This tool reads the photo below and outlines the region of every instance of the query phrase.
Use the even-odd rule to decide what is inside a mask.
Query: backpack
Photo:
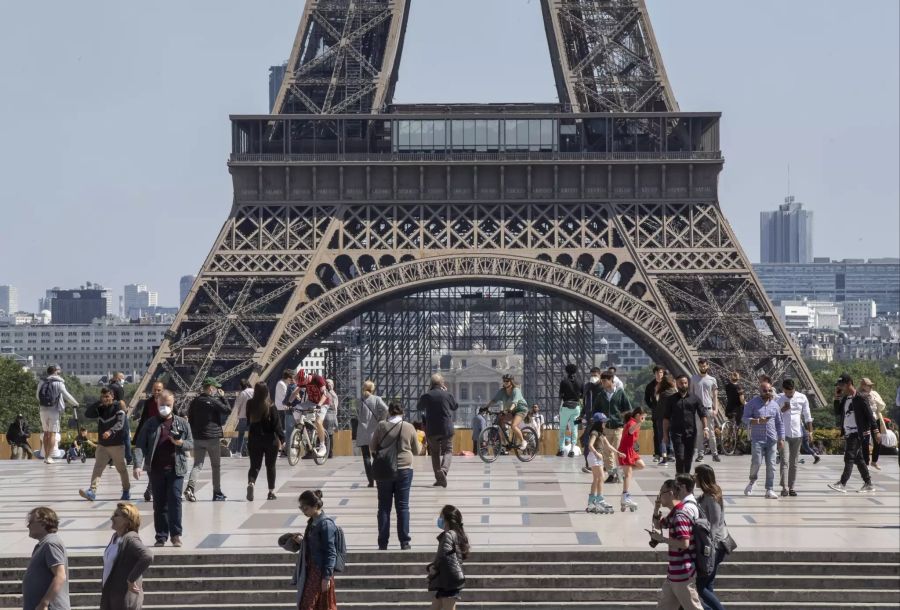
[[[388,481],[396,478],[398,470],[398,449],[399,441],[402,431],[402,426],[403,422],[401,421],[388,431],[385,437],[386,439],[394,429],[399,428],[395,441],[387,446],[380,445],[372,461],[373,478],[377,481]]]
[[[345,537],[343,529],[335,523],[334,519],[327,517],[335,527],[335,546],[336,554],[334,572],[343,572],[346,565],[346,558],[347,550]]]
[[[45,408],[58,408],[61,392],[55,382],[48,380],[44,380],[39,387],[38,393],[39,405]]]
[[[714,572],[716,565],[716,548],[713,538],[710,524],[698,503],[694,502],[698,512],[698,517],[692,520],[692,536],[695,548],[694,562],[699,577],[706,577]]]

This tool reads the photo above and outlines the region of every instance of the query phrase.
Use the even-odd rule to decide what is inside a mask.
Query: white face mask
[[[590,379],[592,384],[593,383],[595,384],[599,383],[600,379],[600,378],[596,376],[592,376]]]
[[[167,418],[172,412],[172,407],[169,405],[160,405],[158,408],[159,413],[163,418]]]

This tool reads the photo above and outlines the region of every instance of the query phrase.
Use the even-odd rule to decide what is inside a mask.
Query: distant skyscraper
[[[129,284],[124,287],[124,312],[127,317],[139,317],[141,312],[158,305],[158,293],[149,290],[147,286],[143,284]]]
[[[18,309],[18,304],[17,289],[10,285],[0,285],[0,309],[7,314],[15,313]]]
[[[760,263],[810,263],[813,259],[813,212],[802,208],[802,203],[796,202],[793,196],[788,196],[777,211],[760,213]]]
[[[287,62],[282,63],[284,64],[269,67],[269,108],[270,112],[273,110],[277,96],[286,72]]]
[[[52,317],[53,324],[90,324],[94,319],[102,318],[107,315],[107,295],[109,291],[97,286],[71,290],[53,290],[51,295]]]
[[[179,286],[180,288],[180,304],[183,304],[187,297],[191,289],[195,279],[195,275],[185,275],[180,278]]]

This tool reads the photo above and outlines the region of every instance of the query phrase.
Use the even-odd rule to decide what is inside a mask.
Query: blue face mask
[[[437,522],[437,527],[442,530],[444,529],[445,523],[443,516],[442,515],[438,517]]]

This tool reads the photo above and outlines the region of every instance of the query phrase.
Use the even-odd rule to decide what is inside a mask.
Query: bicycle
[[[529,462],[533,460],[538,450],[538,438],[537,433],[532,426],[524,426],[520,429],[527,447],[525,450],[520,450],[518,444],[512,441],[507,429],[512,418],[506,413],[502,411],[495,413],[496,417],[493,424],[482,431],[479,438],[478,456],[486,463],[491,463],[497,460],[502,454],[503,450],[514,451],[517,458],[523,462]]]
[[[720,438],[721,442],[722,453],[730,456],[734,455],[738,448],[741,438],[741,432],[742,428],[736,424],[732,419],[728,418],[723,424],[721,428],[721,434]]]
[[[315,449],[318,445],[318,435],[315,423],[315,410],[307,410],[292,406],[292,412],[295,422],[295,426],[288,440],[286,451],[288,461],[291,466],[295,466],[305,454],[312,453],[314,462],[318,465],[322,465],[327,461],[330,450],[331,439],[326,436],[324,440],[325,451],[324,455],[319,456]]]

